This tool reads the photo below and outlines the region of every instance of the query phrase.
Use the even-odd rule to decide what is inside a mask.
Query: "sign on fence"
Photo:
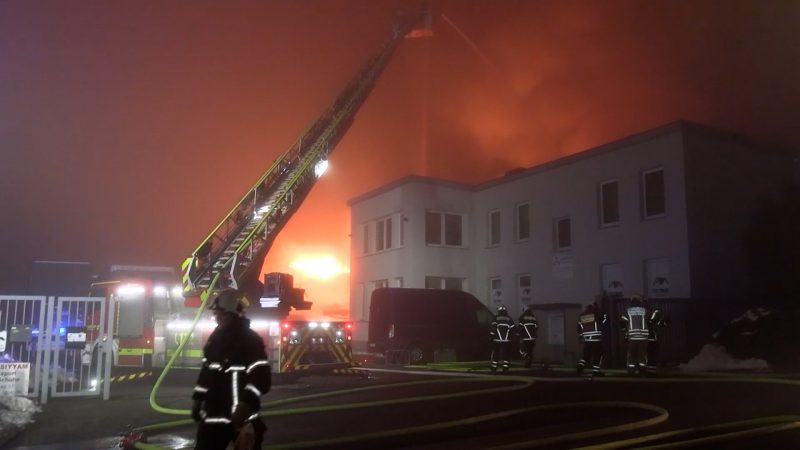
[[[0,394],[19,395],[25,396],[28,395],[30,368],[31,364],[27,362],[14,362],[12,363],[0,363]]]

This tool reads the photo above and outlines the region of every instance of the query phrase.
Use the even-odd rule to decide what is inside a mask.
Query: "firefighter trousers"
[[[238,435],[231,424],[209,424],[201,422],[198,428],[196,437],[195,450],[225,450],[230,442],[235,442]],[[261,449],[263,441],[264,434],[267,428],[260,418],[250,421],[254,429],[254,439],[252,450]]]
[[[585,341],[583,347],[583,357],[578,364],[578,370],[581,374],[587,364],[591,366],[593,374],[600,374],[604,352],[603,349],[602,341]]]
[[[647,349],[648,341],[645,339],[629,339],[627,343],[627,371],[632,374],[638,371],[644,373],[647,363]]]

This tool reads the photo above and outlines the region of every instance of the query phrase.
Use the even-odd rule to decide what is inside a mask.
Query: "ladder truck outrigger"
[[[327,158],[345,134],[402,39],[430,35],[430,14],[425,11],[414,17],[401,17],[395,24],[388,42],[370,59],[334,100],[266,171],[181,265],[182,285],[186,305],[202,308],[195,316],[192,329],[196,326],[207,301],[217,291],[228,287],[238,289],[251,302],[248,314],[254,322],[271,323],[267,344],[274,354],[270,355],[279,372],[298,371],[316,366],[339,367],[352,365],[352,322],[285,322],[290,309],[309,310],[312,303],[304,299],[304,291],[293,286],[291,274],[266,273],[263,282],[259,279],[262,265],[268,251],[280,231],[299,207],[327,166]],[[185,333],[175,354],[180,354],[189,336]],[[423,24],[424,29],[413,29],[418,24]]]

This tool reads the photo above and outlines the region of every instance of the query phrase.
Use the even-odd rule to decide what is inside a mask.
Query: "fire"
[[[342,274],[349,273],[349,268],[340,264],[332,255],[315,255],[313,256],[304,256],[296,258],[290,265],[290,268],[300,272],[306,277],[323,280],[328,280],[338,275]]]

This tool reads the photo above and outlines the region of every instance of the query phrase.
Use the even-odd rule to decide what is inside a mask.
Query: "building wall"
[[[401,278],[403,287],[425,288],[425,276],[465,277],[465,288],[491,308],[503,302],[514,317],[524,309],[518,284],[520,275],[531,275],[531,305],[588,304],[604,289],[602,269],[611,267],[619,273],[618,293],[627,296],[637,293],[664,298],[717,298],[743,292],[744,254],[740,239],[751,209],[761,192],[775,191],[777,174],[792,171],[780,169],[785,160],[749,150],[743,142],[727,139],[700,126],[678,122],[643,133],[475,186],[470,186],[422,177],[408,177],[352,200],[351,317],[359,323],[360,332],[354,337],[356,350],[367,335],[367,300],[375,280]],[[358,247],[362,239],[361,225],[392,213],[403,222],[403,247],[364,256]],[[427,210],[464,214],[465,244],[462,249],[425,245],[425,214]],[[654,169],[663,170],[665,213],[648,219],[643,214],[643,173]],[[618,183],[619,222],[605,227],[600,222],[599,185],[611,179]],[[521,202],[530,205],[530,238],[523,240],[516,239],[516,208]],[[555,219],[570,218],[572,243],[567,250],[555,248]],[[499,211],[501,237],[498,245],[489,244],[489,211]],[[499,298],[492,298],[490,278],[503,280]],[[575,351],[570,340],[562,353],[570,355]]]
[[[670,276],[670,296],[688,297],[690,293],[681,130],[676,129],[669,132],[566,164],[531,173],[521,178],[479,190],[476,194],[476,215],[475,226],[480,244],[476,253],[478,296],[484,300],[488,297],[490,277],[501,276],[503,284],[503,301],[514,314],[521,310],[517,285],[518,274],[530,273],[532,277],[533,304],[564,302],[587,304],[602,290],[600,268],[604,264],[618,264],[622,267],[624,295],[645,292],[644,265],[645,260],[663,258],[668,261]],[[665,180],[666,214],[656,219],[643,219],[640,206],[641,172],[658,167],[664,168]],[[606,227],[599,226],[598,183],[615,178],[619,183],[620,220],[618,225]],[[527,201],[531,208],[531,238],[523,243],[515,239],[515,205]],[[569,216],[571,223],[572,245],[570,251],[555,250],[554,219]],[[488,212],[495,209],[501,210],[502,237],[500,246],[488,247]]]

